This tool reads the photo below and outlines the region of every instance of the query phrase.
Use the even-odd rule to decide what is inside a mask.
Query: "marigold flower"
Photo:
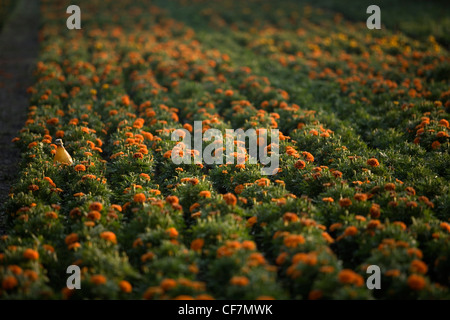
[[[177,230],[173,227],[169,228],[166,231],[166,233],[168,233],[170,238],[176,238],[178,235],[179,234]]]
[[[441,144],[440,142],[436,140],[437,141],[435,141],[431,144],[431,148],[434,150],[438,149],[439,147],[440,149]]]
[[[366,201],[368,197],[367,194],[363,193],[357,193],[354,195],[354,199],[358,201]]]
[[[119,287],[121,291],[125,293],[129,293],[132,292],[132,286],[128,281],[124,280],[123,280],[119,282]]]
[[[357,234],[358,233],[358,229],[354,226],[350,226],[345,229],[344,234],[346,236],[353,236]]]
[[[257,216],[254,216],[250,217],[247,221],[247,225],[248,227],[252,227],[253,225],[257,223]]]
[[[102,203],[98,202],[94,202],[89,205],[89,209],[92,210],[100,211],[104,208],[103,207]]]
[[[344,208],[349,206],[352,205],[352,201],[348,198],[343,198],[339,200],[339,205]]]
[[[375,158],[371,158],[367,160],[367,164],[372,167],[378,167],[379,165],[379,163],[377,159]]]
[[[98,274],[96,275],[92,275],[90,279],[90,282],[96,285],[101,285],[106,283],[107,281],[106,277],[102,275]]]
[[[241,185],[237,185],[234,190],[236,194],[238,194],[242,193],[242,192],[245,187],[244,185],[240,184]]]
[[[145,194],[141,193],[138,193],[134,195],[133,200],[135,202],[140,203],[144,203],[146,201],[146,197]]]
[[[101,219],[101,213],[99,211],[93,210],[88,213],[87,217],[89,220],[96,221]]]
[[[200,251],[202,248],[204,244],[204,240],[202,239],[196,239],[192,241],[190,246],[192,250],[196,251]]]
[[[423,289],[425,287],[426,283],[426,282],[423,276],[414,274],[413,274],[409,276],[407,280],[408,285],[412,290],[419,291]]]
[[[116,236],[113,232],[107,231],[103,232],[100,235],[101,238],[114,244],[117,244],[117,240]]]
[[[314,162],[314,157],[311,153],[307,152],[302,152],[303,157],[305,157],[305,159],[309,162]]]
[[[16,275],[18,275],[22,274],[23,270],[17,265],[9,265],[8,268],[10,271]]]
[[[305,242],[305,240],[303,236],[301,235],[287,235],[284,239],[284,241],[283,242],[286,247],[293,248],[297,247],[300,244],[304,244]]]
[[[379,205],[375,203],[374,202],[371,206],[370,211],[369,211],[372,218],[376,218],[380,217],[380,205]]]
[[[321,290],[313,290],[309,292],[308,297],[309,300],[318,300],[322,298],[323,296],[323,294]]]
[[[444,127],[448,128],[450,127],[449,123],[450,122],[445,119],[441,119],[439,122],[440,127],[441,126],[445,126]]]
[[[24,274],[29,280],[33,281],[37,281],[39,277],[39,276],[35,271],[31,270],[26,270],[25,269]]]
[[[76,233],[72,233],[68,235],[67,235],[65,239],[66,246],[67,245],[69,245],[73,243],[78,241],[79,239],[78,234]]]
[[[332,232],[336,230],[341,228],[342,227],[342,223],[335,223],[331,225],[329,229]]]
[[[82,171],[86,171],[86,169],[85,165],[79,164],[80,165],[76,165],[74,168],[74,170],[78,172]]]
[[[339,282],[343,283],[344,284],[353,284],[359,287],[363,285],[364,284],[364,280],[362,276],[349,269],[344,269],[339,273],[338,278]]]
[[[18,284],[18,283],[17,279],[13,276],[7,276],[3,279],[2,284],[2,288],[5,290],[11,290],[15,288]]]
[[[442,222],[441,221],[440,226],[441,229],[450,233],[450,224],[446,222]]]
[[[179,200],[177,196],[167,196],[166,198],[166,202],[167,202],[173,205],[176,204],[180,203],[179,202]]]
[[[235,195],[231,193],[228,193],[223,195],[223,198],[228,205],[235,206],[237,203],[237,199]]]
[[[36,251],[32,249],[26,249],[23,254],[23,257],[29,260],[38,260],[39,258],[39,253]]]
[[[211,198],[211,194],[210,191],[201,191],[199,194],[200,197],[209,198]]]
[[[165,291],[167,291],[177,286],[177,284],[175,280],[167,278],[168,279],[163,279],[160,284],[160,287]]]
[[[401,273],[400,270],[396,269],[391,269],[385,272],[386,277],[387,276],[392,277],[396,277],[400,276]]]
[[[306,165],[305,161],[301,160],[299,160],[295,162],[294,167],[300,170],[305,168],[306,166]]]
[[[428,268],[426,264],[422,261],[416,259],[412,261],[410,265],[410,271],[414,273],[426,274],[428,270]]]
[[[288,222],[295,222],[299,221],[299,218],[297,214],[288,212],[283,215],[283,221]]]
[[[233,276],[230,280],[230,284],[237,286],[241,286],[243,287],[248,285],[250,281],[249,280],[247,277],[243,276]]]

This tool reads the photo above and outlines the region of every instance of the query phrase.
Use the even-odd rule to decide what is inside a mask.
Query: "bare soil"
[[[26,119],[26,112],[28,105],[28,96],[25,90],[33,83],[32,75],[38,54],[39,0],[20,0],[5,23],[0,35],[0,234],[4,233],[2,218],[4,213],[2,209],[4,203],[8,196],[11,186],[17,178],[20,154],[11,141],[23,126]]]

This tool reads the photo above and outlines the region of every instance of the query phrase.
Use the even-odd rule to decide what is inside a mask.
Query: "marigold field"
[[[414,24],[397,24],[389,18],[402,19],[382,10],[382,30],[367,30],[365,6],[358,20],[342,6],[321,8],[313,2],[302,4],[297,1],[133,1],[97,0],[69,1],[41,0],[40,52],[31,88],[27,121],[13,141],[21,151],[20,169],[3,209],[6,234],[0,237],[0,299],[449,299],[450,271],[450,124],[450,65],[448,27],[449,23],[422,29]],[[203,129],[256,129],[259,133],[279,128],[279,168],[271,175],[261,175],[261,164],[174,164],[170,155],[177,142],[170,139],[175,129],[193,130],[194,121],[202,121]],[[68,30],[66,8],[71,4],[80,5],[82,30]],[[53,161],[58,137],[74,160],[73,165],[55,165]],[[81,290],[66,288],[67,267],[75,264],[81,268]],[[369,290],[366,285],[368,265],[381,267],[381,289]]]

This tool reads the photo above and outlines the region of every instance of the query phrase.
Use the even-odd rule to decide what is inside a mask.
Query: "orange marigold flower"
[[[349,269],[344,269],[339,273],[338,278],[339,282],[343,283],[344,284],[353,284],[359,287],[363,285],[364,284],[364,280],[362,276]]]
[[[155,256],[156,255],[152,252],[148,252],[146,253],[141,256],[141,261],[144,262],[149,261],[147,260],[152,260]],[[135,242],[136,244],[136,241]]]
[[[442,222],[441,221],[440,226],[441,229],[450,233],[450,224],[446,222]]]
[[[280,253],[276,259],[276,261],[275,261],[277,265],[283,265],[286,260],[288,256],[288,253],[284,252],[283,252],[281,253]]]
[[[202,239],[196,239],[192,241],[190,246],[192,250],[196,251],[200,251],[202,248],[204,244],[204,240]]]
[[[9,265],[8,268],[10,271],[16,275],[19,275],[23,273],[22,268],[21,268],[17,265]]]
[[[168,279],[163,279],[160,284],[160,287],[165,291],[167,291],[175,287],[176,287],[177,284],[175,280],[167,278]]]
[[[408,248],[407,251],[408,255],[411,256],[415,255],[417,258],[421,259],[423,258],[423,254],[421,250],[417,248]]]
[[[303,236],[301,235],[289,235],[285,237],[283,242],[286,247],[293,248],[297,247],[300,244],[304,244],[305,242],[305,240]]]
[[[86,167],[84,165],[80,164],[78,166],[77,164],[74,168],[74,170],[78,172],[82,171],[86,171]]]
[[[411,272],[415,273],[426,274],[428,270],[428,268],[426,264],[423,261],[416,259],[412,261],[410,267]]]
[[[27,188],[32,191],[36,191],[39,190],[39,186],[34,184],[32,184]]]
[[[29,260],[38,260],[39,258],[39,253],[36,251],[32,249],[26,249],[23,254],[23,257]]]
[[[295,162],[294,167],[300,170],[300,169],[304,169],[306,166],[306,165],[305,161],[301,160],[299,160]]]
[[[132,292],[132,286],[128,281],[124,280],[123,280],[119,282],[119,287],[121,291],[125,293],[129,293]]]
[[[250,217],[247,221],[247,225],[248,227],[252,227],[253,225],[257,223],[257,216],[254,216]]]
[[[55,252],[55,248],[54,250],[53,246],[46,244],[45,244],[41,247],[45,248],[43,249],[51,253]]]
[[[200,197],[209,198],[211,198],[211,194],[210,191],[201,191],[199,194]]]
[[[178,235],[179,234],[177,230],[173,227],[169,228],[166,231],[166,233],[168,233],[170,238],[176,238]]]
[[[141,193],[137,193],[139,194],[135,194],[133,198],[133,201],[139,203],[144,203],[146,201],[146,197],[145,194]]]
[[[354,226],[350,226],[345,229],[344,234],[346,236],[353,236],[357,234],[358,233],[358,229]]]
[[[379,165],[379,161],[375,158],[371,158],[367,160],[367,164],[372,167],[378,167]]]
[[[441,144],[440,142],[436,140],[437,141],[435,141],[431,144],[431,148],[434,150],[440,148]]]
[[[127,107],[130,103],[130,99],[128,95],[124,95],[126,96],[122,96],[121,99],[122,104],[126,105]]]
[[[367,194],[363,193],[357,193],[354,195],[354,199],[358,201],[366,201],[368,197]]]
[[[335,230],[340,228],[342,227],[342,223],[335,223],[331,225],[329,229],[331,232],[335,231]]]
[[[386,277],[387,276],[392,277],[396,277],[400,276],[401,273],[400,270],[396,269],[392,269],[385,272]]]
[[[103,207],[102,203],[98,202],[94,202],[89,205],[89,209],[92,210],[100,211],[104,208]]]
[[[302,152],[302,154],[308,162],[314,162],[314,157],[311,153],[307,152]]]
[[[244,276],[233,276],[230,280],[230,284],[237,286],[247,286],[249,283],[250,282],[248,278]]]
[[[3,279],[2,284],[2,288],[5,290],[11,290],[17,286],[18,284],[18,283],[17,279],[13,276],[7,276]]]
[[[75,242],[71,244],[68,246],[68,248],[69,250],[76,249],[81,247],[81,244],[79,242]]]
[[[98,274],[96,275],[92,275],[90,279],[90,282],[96,285],[101,285],[106,283],[107,281],[106,277],[102,275]]]
[[[236,194],[238,194],[242,193],[242,192],[245,187],[244,185],[240,184],[241,185],[237,185],[234,190]]]
[[[289,212],[288,212],[283,215],[283,220],[286,222],[295,222],[299,221],[299,218],[297,214]]]
[[[68,235],[67,235],[65,239],[66,246],[67,245],[69,245],[73,243],[78,241],[79,239],[78,234],[76,233],[72,233]]]
[[[334,241],[334,239],[326,232],[322,232],[322,237],[329,243],[333,243]]]
[[[447,119],[442,119],[439,121],[439,125],[441,126],[445,126],[443,127],[449,128],[450,124],[449,126],[449,121],[445,120]]]
[[[88,213],[87,217],[89,220],[96,221],[101,219],[101,213],[99,211],[93,210]]]
[[[237,199],[235,195],[231,193],[228,193],[223,195],[223,198],[228,205],[235,206],[237,203]]]
[[[323,294],[321,290],[313,290],[309,292],[308,297],[309,300],[317,300],[322,298],[323,296]]]
[[[352,205],[352,201],[348,198],[343,198],[339,200],[339,205],[342,207],[350,207],[348,206]]]
[[[25,269],[24,274],[29,280],[34,281],[38,280],[39,276],[35,271],[31,270],[26,270]]]
[[[321,201],[330,203],[334,202],[334,199],[330,197],[326,197],[321,199],[323,200]]]
[[[426,282],[423,276],[414,274],[413,274],[409,276],[407,281],[408,285],[412,290],[419,291],[423,289],[425,287],[426,283]]]
[[[379,205],[375,203],[374,202],[371,206],[370,211],[369,211],[372,218],[376,218],[380,217],[380,205]]]
[[[141,152],[137,152],[133,154],[133,158],[139,159],[143,159],[144,157],[144,156]]]
[[[53,219],[57,219],[58,217],[57,213],[53,211],[49,211],[51,212],[46,212],[45,215],[46,218]]]
[[[113,232],[107,231],[103,232],[100,235],[101,238],[106,240],[107,241],[114,243],[112,244],[117,244],[117,240],[116,236]]]
[[[387,183],[384,187],[385,190],[389,191],[393,191],[397,188],[396,187],[394,183]]]
[[[250,250],[254,250],[256,249],[256,245],[255,242],[254,242],[250,240],[246,240],[242,242],[242,245],[241,243],[243,249],[249,250],[252,251]]]
[[[179,202],[179,200],[177,196],[167,196],[166,198],[166,202],[167,202],[173,205],[176,204],[180,203]]]

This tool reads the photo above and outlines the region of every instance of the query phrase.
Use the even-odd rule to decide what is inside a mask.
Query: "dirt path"
[[[26,112],[28,104],[27,87],[32,84],[32,74],[38,53],[39,2],[35,0],[20,0],[5,25],[0,35],[0,211],[0,234],[3,233],[1,216],[3,212],[1,208],[8,195],[11,185],[17,177],[18,164],[20,159],[20,153],[11,142],[23,126],[26,119]]]

